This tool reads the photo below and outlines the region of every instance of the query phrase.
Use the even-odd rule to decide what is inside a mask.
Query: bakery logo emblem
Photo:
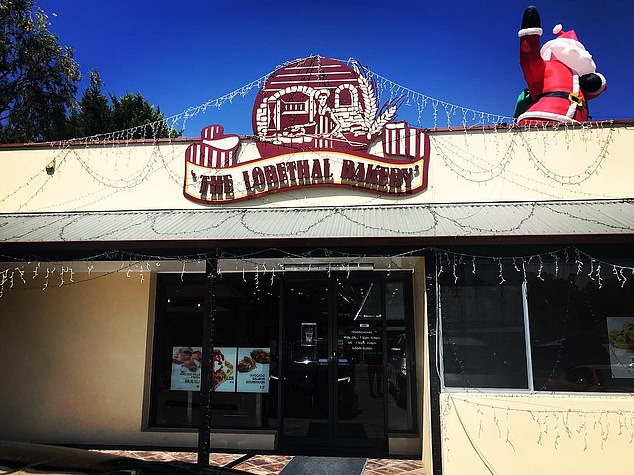
[[[201,140],[187,147],[184,192],[188,199],[201,203],[223,203],[255,198],[263,195],[306,187],[347,187],[391,195],[409,195],[426,189],[429,160],[429,136],[421,129],[411,127],[405,122],[394,122],[399,100],[395,98],[379,108],[374,80],[356,64],[349,66],[339,61],[321,57],[311,57],[288,63],[271,74],[258,94],[253,108],[252,121],[257,152],[247,143],[253,139],[240,139],[238,135],[225,134],[222,125],[209,125],[202,130]]]

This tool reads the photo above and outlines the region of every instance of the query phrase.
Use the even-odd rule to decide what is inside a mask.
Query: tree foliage
[[[112,130],[111,112],[108,100],[102,92],[102,82],[98,71],[94,70],[89,73],[90,81],[89,85],[83,93],[78,105],[72,112],[69,118],[63,138],[85,137],[95,135]]]
[[[0,141],[5,142],[45,140],[61,133],[65,127],[67,110],[74,105],[77,88],[77,82],[81,79],[78,65],[73,58],[72,49],[59,44],[59,39],[48,30],[49,24],[48,18],[44,11],[35,6],[32,0],[0,0]]]
[[[109,100],[102,91],[102,83],[99,72],[95,69],[90,72],[90,84],[83,93],[78,105],[72,112],[68,120],[65,132],[65,138],[80,138],[123,131],[120,138],[133,139],[171,137],[178,137],[182,132],[168,126],[159,108],[152,105],[139,93],[133,94],[129,92],[119,98],[109,93]],[[117,139],[117,133],[112,137]]]
[[[160,110],[160,107],[151,105],[140,93],[133,94],[129,92],[120,98],[110,95],[112,106],[112,121],[114,130],[120,130],[134,128],[139,129],[131,131],[132,138],[155,137],[177,137],[181,135],[182,131],[169,127],[164,120],[164,117]],[[142,124],[151,124],[146,127],[137,127]]]
[[[96,68],[89,73],[90,82],[78,103],[75,99],[81,77],[78,64],[74,60],[71,48],[59,45],[59,38],[48,30],[50,24],[44,11],[34,5],[33,0],[0,0],[0,143],[16,142],[47,141],[88,137],[129,129],[120,137],[128,139],[176,137],[183,132],[167,126],[160,108],[152,105],[139,93],[127,93],[119,98],[112,95],[106,96],[102,91],[102,81]]]

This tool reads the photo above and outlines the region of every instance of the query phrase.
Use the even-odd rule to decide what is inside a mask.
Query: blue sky
[[[340,59],[354,58],[375,72],[420,93],[469,108],[511,117],[517,95],[525,85],[518,62],[518,31],[524,9],[530,2],[512,0],[459,2],[453,1],[278,1],[235,1],[111,0],[104,2],[77,0],[39,0],[38,5],[50,15],[51,30],[59,36],[61,43],[73,47],[84,77],[93,66],[100,70],[106,92],[120,95],[128,91],[141,93],[167,115],[175,114],[231,91],[271,71],[286,61],[315,54]],[[552,38],[552,26],[562,22],[564,30],[573,29],[595,59],[597,70],[606,76],[609,90],[590,103],[590,113],[596,120],[634,118],[634,104],[630,82],[634,71],[633,41],[634,9],[630,0],[589,1],[583,0],[535,2],[540,12],[544,29],[543,42]],[[227,133],[251,134],[251,110],[256,91],[243,98],[238,98],[219,109],[210,110],[188,122],[184,136],[197,136],[203,126],[213,123],[223,124]],[[418,115],[415,107],[403,105],[398,116],[416,125]],[[424,115],[422,126],[433,126],[430,115]]]

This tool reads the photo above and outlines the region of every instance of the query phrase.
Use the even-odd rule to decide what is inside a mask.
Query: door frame
[[[387,328],[385,286],[389,272],[372,270],[354,271],[354,275],[365,274],[373,277],[369,280],[379,285],[380,307],[382,313],[381,326],[381,335],[383,376],[382,380],[383,394],[381,403],[383,414],[383,438],[369,439],[367,444],[346,444],[347,439],[339,437],[337,433],[338,417],[338,402],[337,339],[338,333],[337,296],[335,292],[335,280],[337,275],[345,274],[346,271],[331,271],[327,277],[320,273],[313,276],[304,271],[285,272],[281,280],[280,289],[280,312],[279,339],[280,337],[278,396],[278,448],[288,451],[300,450],[304,453],[314,452],[334,451],[344,453],[366,453],[370,450],[387,455],[388,451],[388,416],[387,411],[388,384],[386,371],[387,359]],[[328,297],[327,307],[328,311],[327,349],[328,369],[327,375],[328,395],[328,435],[324,438],[285,437],[284,432],[286,351],[286,327],[287,323],[286,308],[286,297],[289,283],[294,276],[308,280],[322,280],[327,283]],[[405,277],[402,279],[405,291],[404,302],[406,314],[411,314],[411,285]],[[405,324],[411,324],[411,318],[406,315]],[[414,355],[408,355],[409,360]]]

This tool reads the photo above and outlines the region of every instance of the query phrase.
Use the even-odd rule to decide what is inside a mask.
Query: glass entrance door
[[[284,320],[283,371],[281,372],[283,393],[282,433],[284,444],[288,447],[308,445],[315,446],[327,444],[331,437],[330,416],[331,387],[329,383],[331,368],[329,359],[330,349],[329,327],[331,318],[330,312],[329,283],[326,279],[316,279],[314,274],[288,275],[284,282],[283,308]]]
[[[384,376],[384,302],[382,297],[380,275],[373,272],[333,273],[329,276],[317,274],[286,274],[283,304],[284,323],[283,400],[281,443],[285,448],[359,450],[385,450],[386,443],[385,426],[385,402],[386,382]]]
[[[384,357],[384,316],[380,281],[377,273],[368,273],[341,274],[335,275],[333,284],[335,308],[336,348],[335,355],[337,371],[336,379],[335,442],[344,447],[375,448],[379,450],[385,445]]]

